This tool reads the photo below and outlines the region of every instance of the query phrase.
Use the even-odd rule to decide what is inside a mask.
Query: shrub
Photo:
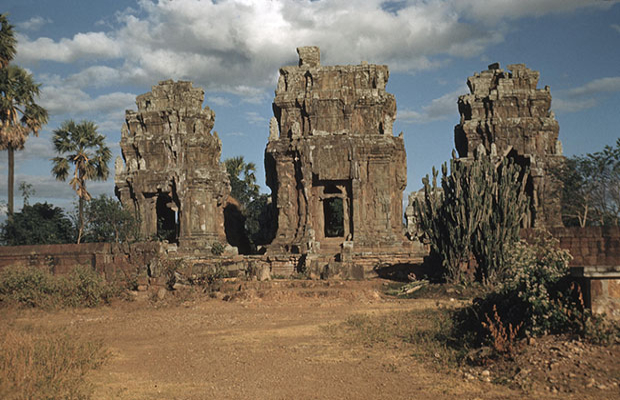
[[[41,269],[35,268],[29,268],[21,266],[7,266],[0,273],[0,302],[10,303],[23,305],[29,307],[39,307],[52,304],[56,302],[59,289],[57,280],[49,273]]]
[[[94,307],[104,303],[108,303],[112,298],[121,295],[121,289],[107,282],[95,271],[88,267],[78,266],[67,276],[55,276],[49,272],[38,268],[18,266],[9,266],[0,271],[0,302],[29,307],[42,307],[46,308],[63,307]]]
[[[212,254],[217,256],[222,255],[225,249],[223,245],[219,242],[217,241],[212,243],[211,252]]]
[[[609,332],[602,317],[593,315],[585,306],[580,288],[568,276],[568,263],[572,257],[568,252],[557,247],[557,241],[547,235],[538,238],[534,245],[518,241],[508,253],[506,261],[509,266],[505,282],[482,298],[475,299],[472,305],[456,312],[454,316],[455,323],[453,336],[464,339],[464,342],[474,346],[489,345],[501,353],[501,348],[510,350],[510,343],[519,337],[543,335],[549,333],[570,333],[600,341],[606,336],[605,332]]]
[[[95,307],[104,303],[109,303],[110,300],[120,294],[120,288],[112,285],[105,281],[103,277],[91,268],[77,265],[67,277],[61,277],[62,296],[64,305],[74,307]]]

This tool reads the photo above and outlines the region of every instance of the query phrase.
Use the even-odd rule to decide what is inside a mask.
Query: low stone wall
[[[78,265],[88,266],[102,274],[110,281],[137,276],[141,271],[146,271],[146,267],[161,254],[161,245],[156,242],[131,244],[103,243],[67,244],[20,246],[0,246],[0,269],[10,265],[19,265],[46,269],[55,274],[65,274]]]
[[[572,276],[578,280],[582,289],[586,305],[596,313],[604,313],[616,320],[620,320],[620,227],[589,227],[583,228],[571,227],[569,228],[554,228],[549,230],[554,237],[559,240],[561,248],[568,250],[573,257],[570,263]],[[527,239],[533,237],[535,231],[527,230],[522,232],[522,236]]]
[[[572,266],[601,266],[620,265],[620,227],[587,227],[583,228],[575,227],[569,227],[567,228],[552,228],[548,230],[560,243],[560,247],[569,251],[573,258],[570,264]],[[523,230],[521,235],[527,240],[535,235],[535,230]]]

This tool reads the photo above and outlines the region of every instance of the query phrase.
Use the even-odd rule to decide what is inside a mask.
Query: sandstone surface
[[[116,193],[124,207],[135,212],[140,220],[141,235],[146,238],[155,236],[173,242],[177,242],[181,248],[202,251],[210,248],[214,242],[226,243],[223,210],[230,192],[229,180],[224,167],[220,162],[221,144],[216,132],[210,134],[214,124],[215,113],[207,107],[203,108],[204,93],[202,89],[193,87],[191,82],[167,80],[153,86],[151,92],[138,96],[136,100],[138,111],[126,111],[126,121],[122,128],[121,145],[124,162],[117,160],[115,181]]]

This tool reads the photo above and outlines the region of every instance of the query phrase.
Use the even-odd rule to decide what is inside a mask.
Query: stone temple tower
[[[208,250],[216,242],[226,244],[223,210],[230,191],[228,176],[220,161],[221,143],[216,133],[210,134],[214,124],[215,113],[207,107],[203,108],[204,90],[192,87],[192,82],[175,82],[168,80],[153,86],[151,92],[138,96],[136,100],[138,111],[126,111],[126,121],[122,128],[121,147],[125,163],[118,158],[116,162],[115,191],[124,207],[139,216],[141,233],[145,238],[156,236],[178,244],[183,249],[198,251]]]
[[[523,167],[529,167],[530,175],[526,184],[526,190],[530,199],[530,207],[527,226],[550,227],[561,226],[560,182],[555,178],[551,171],[563,162],[561,144],[558,139],[559,125],[551,109],[551,96],[549,88],[537,89],[539,73],[528,68],[523,64],[508,65],[506,72],[497,63],[489,66],[487,70],[469,77],[467,83],[471,93],[459,97],[458,106],[461,117],[460,122],[455,128],[455,145],[460,157],[467,158],[473,157],[475,151],[481,144],[489,153],[511,158]]]
[[[272,190],[273,201],[277,210],[277,229],[268,253],[322,254],[329,255],[340,253],[343,247],[355,253],[380,249],[384,251],[402,246],[403,238],[402,215],[402,193],[406,185],[406,157],[403,138],[393,136],[392,128],[396,113],[395,97],[384,90],[389,76],[388,66],[367,64],[340,66],[321,66],[318,47],[302,47],[297,49],[300,64],[281,68],[273,106],[274,115],[270,124],[270,134],[265,156],[267,183]]]

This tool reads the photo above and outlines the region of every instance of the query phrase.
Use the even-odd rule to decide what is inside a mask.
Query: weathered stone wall
[[[523,64],[508,65],[509,72],[502,70],[498,64],[492,64],[487,71],[483,71],[468,78],[467,82],[471,93],[459,97],[458,105],[461,121],[455,128],[455,144],[460,157],[471,158],[479,145],[483,145],[489,153],[513,158],[518,164],[529,168],[530,176],[526,189],[531,201],[530,213],[528,219],[528,226],[551,227],[562,226],[560,210],[559,183],[549,171],[563,162],[561,145],[558,139],[559,125],[550,109],[551,103],[551,95],[548,87],[537,89],[539,73],[528,68]]]
[[[211,135],[215,117],[214,112],[207,107],[203,108],[204,90],[192,87],[191,82],[174,82],[169,80],[152,87],[152,91],[137,97],[138,112],[126,110],[126,121],[122,128],[121,147],[125,164],[118,158],[116,164],[116,193],[124,207],[135,212],[140,218],[142,236],[147,237],[159,236],[172,242],[178,242],[181,248],[201,251],[208,250],[213,242],[226,243],[223,208],[230,192],[228,177],[220,161],[221,143],[215,132]]]
[[[340,254],[343,245],[352,246],[354,252],[361,252],[372,247],[402,248],[403,237],[402,218],[402,193],[406,185],[406,158],[403,139],[392,135],[392,127],[396,112],[394,96],[384,91],[389,75],[387,66],[363,64],[352,66],[321,66],[319,51],[317,47],[303,47],[298,49],[300,57],[299,66],[282,67],[273,105],[274,115],[270,125],[270,134],[265,156],[267,179],[277,211],[277,231],[273,242],[269,249],[269,253]],[[342,219],[335,231],[331,231],[333,222],[329,207],[341,207]]]
[[[554,238],[558,239],[560,247],[569,251],[573,258],[569,265],[577,267],[586,266],[620,266],[620,227],[559,227],[547,229]],[[534,230],[522,230],[521,236],[527,240],[531,238],[536,234]]]
[[[10,265],[18,265],[36,268],[43,268],[55,274],[66,274],[78,265],[91,267],[111,281],[133,277],[142,274],[146,276],[148,266],[158,258],[162,252],[161,243],[155,242],[128,245],[112,243],[66,244],[46,245],[18,246],[0,246],[0,269]]]
[[[616,320],[620,320],[620,227],[614,227],[568,227],[566,228],[552,228],[548,230],[559,242],[560,247],[569,251],[573,258],[570,263],[572,276],[579,281],[582,288],[585,304],[597,313],[604,313]],[[536,233],[532,230],[523,230],[522,235],[526,240],[532,238]]]

